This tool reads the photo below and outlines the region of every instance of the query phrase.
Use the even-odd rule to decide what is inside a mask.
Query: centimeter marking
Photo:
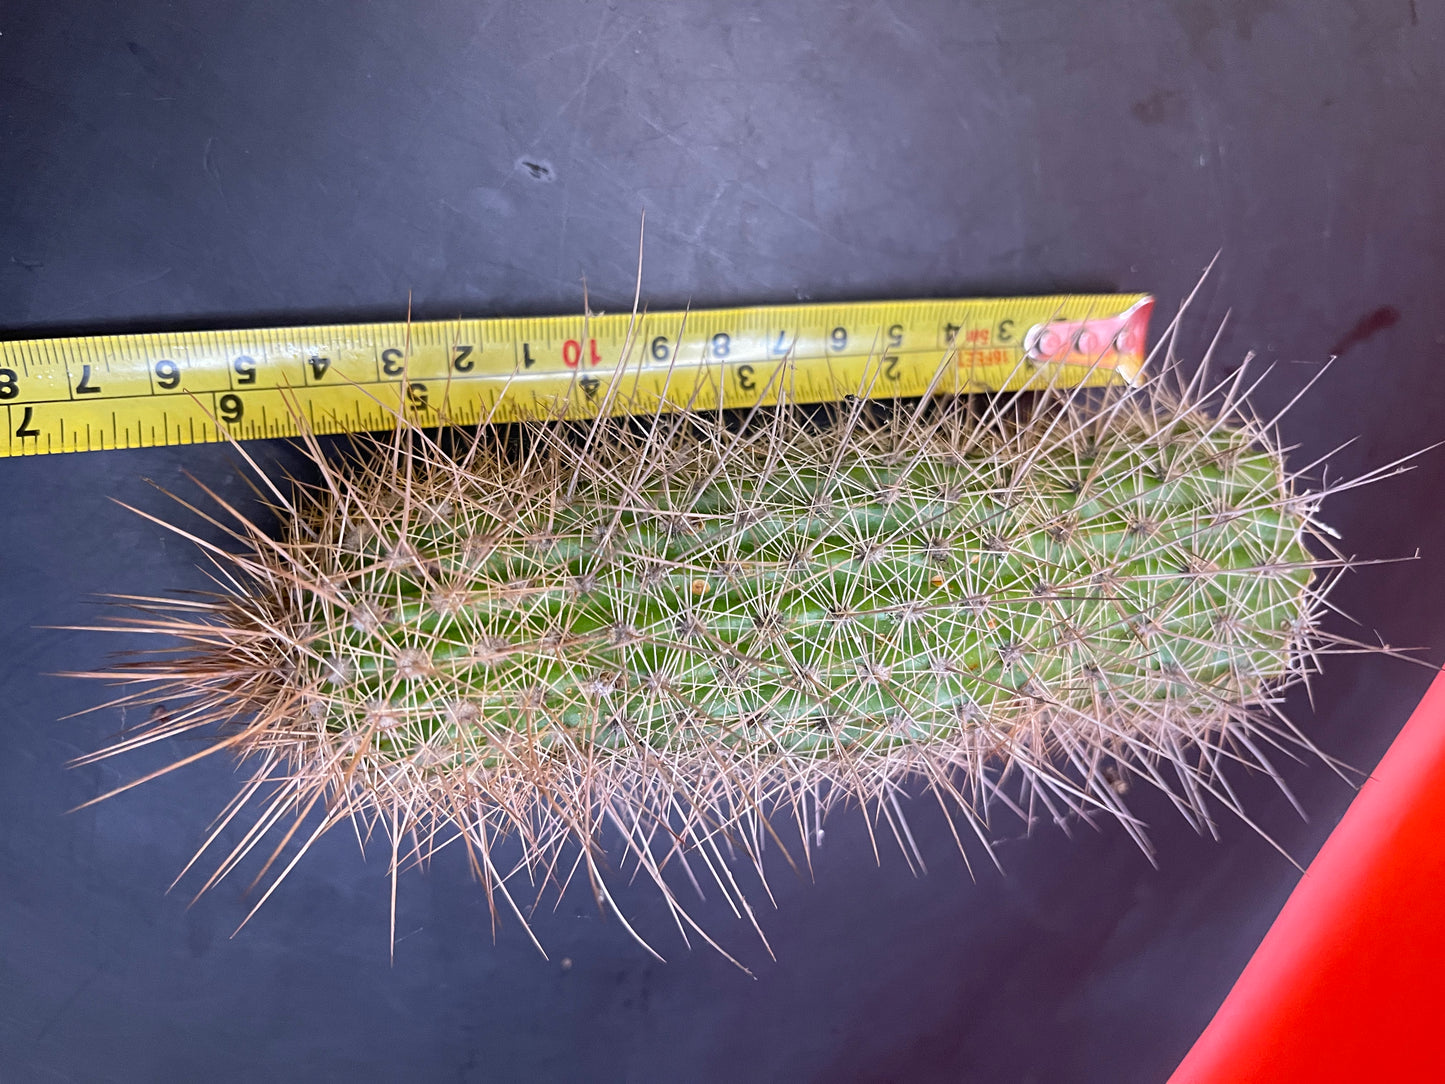
[[[747,407],[785,395],[798,402],[821,402],[856,393],[876,397],[922,395],[929,390],[975,392],[1133,380],[1142,365],[1151,297],[1138,294],[854,303],[515,319],[489,319],[34,339],[0,343],[0,407],[4,408],[0,456],[207,443],[228,440],[392,429],[399,412],[418,425],[458,424],[683,408]]]

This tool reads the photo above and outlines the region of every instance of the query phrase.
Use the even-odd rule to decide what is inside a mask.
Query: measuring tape
[[[1151,297],[1139,294],[855,303],[542,318],[403,322],[276,329],[49,338],[0,343],[0,402],[6,421],[0,456],[178,445],[245,439],[392,429],[399,413],[422,426],[689,408],[744,407],[780,398],[817,403],[859,394],[870,397],[918,396],[934,391],[985,392],[1134,380],[1143,364]]]

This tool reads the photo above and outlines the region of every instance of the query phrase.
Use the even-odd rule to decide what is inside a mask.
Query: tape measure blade
[[[521,318],[504,318],[55,338],[0,342],[0,400],[7,429],[0,456],[157,446],[296,435],[302,425],[326,433],[390,429],[399,409],[421,425],[519,420],[554,415],[564,405],[569,417],[678,408],[747,407],[785,391],[800,401],[826,401],[854,393],[883,398],[939,392],[979,392],[1133,379],[1142,365],[1152,298],[1139,293],[988,299],[913,300]]]

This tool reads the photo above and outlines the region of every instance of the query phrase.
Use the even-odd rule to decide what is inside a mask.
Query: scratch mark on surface
[[[83,302],[60,311],[55,315],[59,318],[64,318],[86,310],[98,302],[107,300],[128,291],[146,286],[159,280],[170,274],[174,267],[166,267],[160,271],[135,280],[100,294],[93,295]]]
[[[740,189],[747,195],[772,208],[781,215],[792,220],[821,237],[845,249],[854,250],[857,246],[827,229],[814,219],[780,203],[762,188],[747,182],[740,182]]]
[[[203,171],[213,182],[228,215],[232,213],[228,197],[221,180],[219,168],[213,157],[213,152],[216,142],[216,137],[212,136],[207,138],[202,157],[202,165]]]
[[[605,64],[630,40],[631,34],[630,30],[619,35],[599,60],[594,55],[582,80],[526,141],[522,158],[535,158],[534,153],[552,127],[565,116],[585,93],[595,72]],[[535,64],[574,50],[570,48],[553,50],[544,57],[535,59],[530,63]],[[498,188],[504,189],[510,185],[516,176],[513,171],[504,178]],[[579,114],[585,106],[585,98],[578,110]],[[597,41],[602,37],[602,29],[598,30]],[[573,126],[574,144],[577,129]]]
[[[112,954],[104,960],[66,996],[36,1034],[36,1043],[42,1041],[84,992],[90,988],[98,978],[108,970],[116,954]]]
[[[585,119],[588,94],[591,82],[600,65],[599,54],[603,36],[607,28],[609,11],[604,7],[589,50],[587,61],[580,84],[572,97],[578,103],[569,141],[566,158],[568,176],[563,179],[561,220],[558,234],[557,273],[562,273],[566,250],[567,233],[570,214],[571,176],[575,171],[577,157],[576,150],[580,132]],[[610,59],[612,50],[608,50],[606,58]]]

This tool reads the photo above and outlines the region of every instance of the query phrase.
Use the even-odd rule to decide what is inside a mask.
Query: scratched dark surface
[[[10,0],[0,8],[0,335],[400,317],[410,292],[419,316],[577,312],[584,273],[596,308],[630,304],[639,214],[648,214],[644,293],[654,306],[1109,289],[1151,289],[1169,311],[1222,250],[1184,332],[1196,352],[1229,310],[1220,358],[1256,351],[1279,366],[1259,398],[1264,412],[1284,404],[1332,350],[1342,357],[1283,424],[1301,463],[1353,436],[1336,463],[1345,476],[1445,437],[1445,131],[1445,15],[1427,2],[895,3],[92,3]],[[644,892],[632,903],[669,958],[654,962],[582,898],[536,917],[550,963],[508,922],[493,941],[481,895],[455,857],[402,882],[395,966],[387,964],[385,859],[338,833],[324,842],[244,931],[227,939],[250,905],[239,882],[187,908],[188,892],[162,893],[232,788],[228,765],[202,765],[76,815],[64,810],[191,747],[154,750],[112,767],[65,770],[122,725],[118,712],[57,721],[96,702],[101,689],[44,674],[97,664],[115,643],[41,627],[94,619],[93,594],[200,586],[195,552],[107,500],[164,507],[144,478],[179,487],[182,467],[242,500],[232,452],[213,447],[4,461],[0,477],[0,1080],[1162,1081],[1210,1017],[1299,876],[1258,834],[1226,818],[1211,841],[1143,799],[1161,855],[1155,870],[1116,828],[1010,838],[973,882],[938,816],[920,803],[913,824],[931,868],[917,879],[889,852],[878,869],[856,816],[833,823],[811,882],[775,869],[777,908],[762,915],[775,963],[713,899],[698,911],[756,971],[750,979],[707,950],[684,951]],[[1407,476],[1336,498],[1327,512],[1351,553],[1421,560],[1360,570],[1339,587],[1336,629],[1445,655],[1445,455]],[[1344,657],[1289,707],[1325,750],[1363,769],[1375,763],[1428,682],[1426,670],[1374,657]],[[1239,781],[1261,828],[1305,862],[1344,811],[1352,790],[1317,762],[1285,768],[1308,822],[1264,780]]]

